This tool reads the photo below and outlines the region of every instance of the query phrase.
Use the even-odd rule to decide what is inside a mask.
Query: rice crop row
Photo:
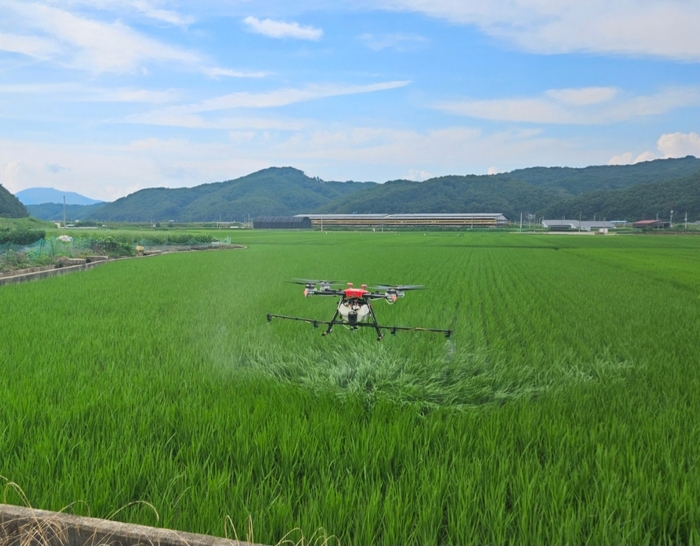
[[[0,290],[0,475],[21,485],[33,506],[56,510],[76,501],[75,511],[103,517],[138,499],[157,506],[163,527],[222,535],[227,514],[242,536],[251,517],[257,542],[274,543],[295,526],[310,534],[321,527],[344,543],[691,543],[699,541],[700,433],[694,422],[700,408],[695,340],[700,339],[698,273],[700,242],[692,238],[528,236],[516,234],[316,233],[245,232],[237,234],[247,250],[175,255],[111,263],[86,273]],[[329,319],[335,303],[329,298],[302,298],[299,287],[285,283],[292,277],[338,278],[357,283],[420,283],[428,286],[393,305],[375,304],[381,323],[454,329],[452,340],[423,333],[391,335],[378,344],[371,332],[338,329],[326,339],[306,324],[264,321],[267,312]],[[137,504],[119,512],[119,519],[155,525],[152,512]],[[9,490],[10,502],[22,501]]]

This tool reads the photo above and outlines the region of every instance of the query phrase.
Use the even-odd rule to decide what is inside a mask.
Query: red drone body
[[[354,288],[353,283],[347,283],[347,288],[341,289],[333,289],[334,281],[321,281],[297,279],[290,282],[305,285],[304,297],[319,295],[340,297],[334,317],[329,321],[325,321],[271,314],[267,314],[268,323],[274,318],[294,320],[310,323],[316,328],[320,324],[329,325],[323,335],[331,334],[335,324],[345,325],[354,331],[362,327],[373,327],[376,331],[378,341],[383,338],[382,329],[389,329],[394,335],[398,330],[415,331],[423,331],[443,333],[448,339],[451,335],[451,330],[393,326],[382,326],[378,324],[372,305],[373,300],[382,299],[391,304],[404,297],[406,291],[420,289],[424,287],[419,285],[378,285],[371,290],[363,283],[360,288]]]

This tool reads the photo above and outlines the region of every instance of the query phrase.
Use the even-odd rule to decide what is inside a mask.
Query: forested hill
[[[536,167],[495,175],[444,176],[420,182],[400,180],[383,183],[327,182],[306,176],[302,171],[290,167],[266,169],[235,180],[177,189],[157,188],[143,190],[91,210],[88,218],[104,221],[173,221],[182,222],[223,220],[230,221],[266,215],[282,216],[313,212],[342,213],[499,212],[514,220],[522,213],[541,213],[546,210],[548,215],[579,214],[590,217],[594,214],[629,219],[646,215],[648,210],[661,211],[667,191],[677,186],[662,183],[689,178],[700,170],[700,160],[690,156],[685,158],[659,160],[624,166],[598,166],[583,168]],[[36,208],[35,215],[44,214],[43,209]],[[601,208],[604,203],[610,212],[604,212]],[[681,207],[668,201],[668,207]]]
[[[186,222],[219,220],[230,221],[265,215],[285,216],[313,211],[334,200],[360,190],[370,183],[346,182],[325,182],[317,178],[310,178],[301,171],[290,167],[266,169],[235,180],[202,185],[191,188],[170,189],[164,188],[145,189],[100,207],[91,215],[103,221],[145,221],[149,220]]]
[[[553,204],[544,211],[544,215],[550,218],[578,218],[580,213],[583,219],[592,219],[596,214],[598,218],[607,218],[608,220],[623,219],[630,221],[642,219],[652,219],[658,217],[668,219],[672,210],[677,221],[681,221],[687,212],[689,221],[700,220],[700,171],[693,175],[676,180],[637,185],[628,189],[590,192]]]
[[[320,212],[335,213],[408,213],[499,212],[504,214],[512,219],[522,211],[535,211],[554,199],[550,192],[544,189],[509,177],[472,176],[448,176],[417,182],[403,180],[391,181],[345,197],[322,208]]]
[[[45,203],[41,204],[29,204],[25,206],[32,217],[49,221],[63,221],[64,217],[64,205],[56,203]],[[96,216],[99,220],[99,213],[96,212],[103,207],[104,203],[100,202],[92,205],[70,204],[65,206],[65,213],[68,221],[84,220]]]
[[[334,213],[346,213],[477,212],[501,212],[511,219],[519,217],[520,213],[541,213],[544,209],[555,211],[555,204],[580,196],[578,200],[573,201],[577,217],[580,208],[593,193],[618,189],[630,189],[625,195],[635,195],[634,188],[641,184],[665,182],[688,176],[700,170],[700,160],[690,156],[685,158],[659,160],[624,166],[598,166],[583,168],[538,167],[519,170],[497,175],[467,176],[447,176],[430,179],[420,183],[403,180],[394,181],[368,187],[362,191],[339,199],[321,208],[321,212]]]
[[[559,192],[563,195],[571,196],[597,190],[605,190],[622,189],[641,184],[674,180],[692,175],[700,170],[700,159],[690,156],[677,159],[662,159],[639,163],[632,165],[610,166],[591,166],[583,168],[555,167],[538,167],[516,170],[506,174],[494,175],[498,177],[503,176],[516,179],[543,188]]]
[[[13,218],[21,218],[29,216],[28,212],[22,203],[12,194],[1,185],[0,186],[0,217]]]

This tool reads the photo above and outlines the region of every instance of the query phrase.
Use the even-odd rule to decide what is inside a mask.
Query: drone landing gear
[[[369,307],[372,321],[372,325],[359,323],[350,324],[350,328],[354,331],[358,331],[360,326],[373,326],[377,333],[377,340],[380,341],[382,340],[384,336],[381,331],[371,306]],[[322,336],[326,336],[332,333],[334,325],[339,324],[348,326],[347,324],[341,321],[336,320],[340,313],[337,309],[332,319],[327,323],[328,327],[325,332],[323,332]]]
[[[381,341],[382,340],[384,336],[381,331],[380,326],[379,326],[375,315],[373,309],[371,305],[368,306],[369,309],[369,313],[373,322],[373,325],[377,333],[377,341]]]
[[[336,323],[336,319],[339,315],[339,311],[337,309],[333,317],[329,323],[328,322],[328,327],[326,331],[322,334],[324,337],[332,333],[334,323],[335,325]]]

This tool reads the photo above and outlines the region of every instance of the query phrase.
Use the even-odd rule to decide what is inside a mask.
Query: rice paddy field
[[[235,241],[248,249],[177,254],[113,262],[87,272],[21,285],[0,287],[0,471],[6,502],[159,526],[193,532],[233,536],[273,545],[296,527],[309,539],[318,529],[343,544],[591,543],[688,544],[700,542],[700,237],[526,235],[514,233],[401,233],[237,232]],[[332,298],[302,298],[303,287],[285,283],[293,277],[338,279],[357,283],[417,283],[429,289],[409,293],[395,305],[374,304],[380,323],[454,329],[451,341],[438,334],[402,333],[378,343],[371,329],[352,332],[338,326],[329,338],[303,323],[264,320],[267,312],[329,320],[335,308]]]

